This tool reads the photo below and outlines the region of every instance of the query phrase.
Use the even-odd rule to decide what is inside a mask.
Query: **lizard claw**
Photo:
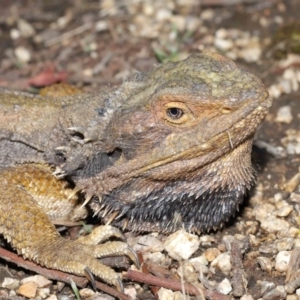
[[[118,291],[122,293],[124,293],[124,288],[123,283],[120,277],[118,276],[116,280],[116,281],[115,285]]]
[[[137,268],[140,269],[141,265],[137,254],[132,248],[133,247],[127,246],[127,249],[125,249],[124,254],[130,258],[134,263]]]

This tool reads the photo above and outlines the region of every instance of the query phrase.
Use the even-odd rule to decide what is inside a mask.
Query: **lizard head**
[[[234,214],[254,180],[254,174],[251,162],[251,149],[253,136],[257,128],[264,118],[271,104],[267,91],[260,80],[253,74],[237,67],[232,61],[219,55],[208,52],[189,56],[181,62],[163,64],[147,75],[139,75],[134,80],[123,85],[120,91],[123,102],[112,114],[103,134],[99,139],[103,152],[118,154],[112,164],[97,169],[97,173],[90,172],[91,166],[86,167],[79,182],[90,199],[93,196],[91,203],[93,209],[103,217],[110,218],[117,224],[140,230],[149,230],[172,231],[184,226],[190,230],[206,230],[219,227]]]

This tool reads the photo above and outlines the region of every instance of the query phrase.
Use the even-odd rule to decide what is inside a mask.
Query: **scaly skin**
[[[93,210],[106,221],[111,221],[116,225],[135,230],[148,231],[154,230],[168,232],[184,227],[189,230],[201,232],[221,227],[235,213],[254,180],[254,173],[251,163],[252,140],[256,130],[268,112],[271,102],[265,87],[255,75],[240,69],[231,61],[219,55],[204,52],[177,63],[169,63],[159,66],[147,75],[140,75],[115,90],[105,90],[95,94],[81,94],[68,97],[33,97],[26,94],[3,91],[0,95],[0,166],[1,170],[0,205],[1,232],[20,254],[45,266],[83,275],[86,267],[106,281],[117,285],[119,278],[110,268],[108,272],[95,261],[95,257],[119,253],[133,255],[125,244],[121,242],[94,246],[103,239],[97,238],[98,232],[89,240],[67,241],[59,236],[47,215],[47,205],[40,204],[41,199],[48,201],[55,194],[64,200],[58,204],[58,211],[63,212],[68,198],[75,206],[77,199],[62,181],[51,177],[51,170],[46,164],[56,168],[55,174],[74,183],[76,191],[80,190]],[[66,209],[68,217],[74,215],[72,209]],[[48,181],[51,188],[45,190]],[[70,261],[69,253],[75,253]],[[103,228],[99,232],[102,237]]]

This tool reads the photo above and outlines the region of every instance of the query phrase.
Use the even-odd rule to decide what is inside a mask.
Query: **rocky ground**
[[[243,67],[259,75],[268,87],[274,101],[271,111],[256,136],[254,156],[260,167],[256,186],[236,217],[223,230],[199,236],[181,231],[169,236],[154,233],[145,235],[127,233],[129,243],[137,250],[141,251],[151,273],[159,276],[178,279],[199,286],[203,286],[214,293],[212,299],[290,299],[300,299],[299,251],[300,245],[299,227],[300,223],[300,172],[299,167],[300,155],[300,24],[299,20],[300,2],[296,0],[201,0],[131,1],[119,0],[32,1],[12,0],[2,1],[0,13],[0,86],[36,92],[40,87],[63,81],[81,87],[87,91],[96,90],[105,85],[117,85],[136,71],[147,71],[160,62],[183,59],[189,54],[205,49],[215,51],[227,56]],[[77,299],[70,286],[56,281],[47,281],[40,277],[28,277],[32,274],[2,260],[0,274],[0,299]],[[134,299],[200,299],[203,295],[193,296],[166,288],[149,288],[149,285],[125,280],[125,293]],[[79,290],[82,299],[113,299],[108,295],[95,293],[90,289]]]

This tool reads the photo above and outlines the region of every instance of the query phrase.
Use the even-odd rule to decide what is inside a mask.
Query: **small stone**
[[[200,236],[199,241],[200,239],[200,243],[202,247],[210,247],[212,243],[214,243],[216,241],[214,237],[207,235],[202,235],[204,236]]]
[[[195,257],[189,260],[190,262],[193,266],[197,264],[201,264],[206,266],[208,265],[208,261],[205,257],[204,255],[200,255],[202,256]]]
[[[104,31],[108,29],[108,26],[107,21],[102,20],[97,22],[96,21],[95,28],[96,32],[100,32]]]
[[[124,289],[124,294],[130,297],[130,299],[134,300],[137,299],[137,292],[135,288],[133,287],[129,287]]]
[[[143,246],[146,246],[148,251],[156,252],[163,251],[164,248],[162,243],[158,238],[153,236],[150,234],[148,235],[141,236],[138,240],[138,243]]]
[[[283,239],[279,239],[275,241],[275,244],[278,251],[287,251],[292,250],[292,249],[294,245],[294,238],[281,238]],[[298,231],[299,233],[299,230]]]
[[[293,202],[300,203],[300,194],[292,192],[290,196],[290,200]]]
[[[48,295],[49,297],[50,291],[50,289],[48,288],[39,288],[37,291],[37,295],[42,298],[45,299]]]
[[[19,36],[21,35],[19,30],[18,30],[14,28],[12,30],[11,28],[10,35],[11,39],[15,40],[21,37]]]
[[[290,205],[285,201],[281,201],[277,203],[276,202],[276,207],[278,210],[277,209],[276,215],[279,217],[286,217],[294,210],[292,205]]]
[[[36,296],[37,290],[37,284],[34,282],[27,282],[23,284],[18,288],[17,293],[25,297],[30,298],[34,298]]]
[[[55,295],[51,295],[46,299],[44,300],[58,300],[57,296]]]
[[[242,300],[254,300],[252,296],[250,295],[244,295],[239,299]]]
[[[280,231],[288,231],[288,230],[290,226],[289,222],[286,221],[282,219],[278,218],[274,216],[269,216],[269,217],[262,221],[261,222],[261,227],[265,230],[270,233],[276,233]]]
[[[29,282],[34,282],[36,283],[38,288],[42,288],[50,285],[51,283],[52,285],[52,281],[49,280],[45,277],[41,275],[35,275],[33,276],[27,277],[21,280],[22,285],[23,284]]]
[[[198,249],[200,242],[197,236],[192,234],[190,234],[183,230],[180,230],[170,235],[166,240],[164,244],[164,248],[173,259],[179,260],[183,259],[187,259]]]
[[[257,282],[261,287],[261,293],[264,294],[271,290],[275,288],[275,284],[273,282],[263,281],[259,281]]]
[[[278,286],[274,289],[273,289],[265,294],[263,295],[262,299],[265,300],[282,300],[286,299],[287,294],[286,293],[283,286]]]
[[[287,270],[289,261],[291,256],[291,252],[289,251],[280,251],[277,255],[275,259],[275,269],[280,272],[285,272]]]
[[[298,186],[300,183],[300,173],[295,174],[290,180],[289,180],[284,184],[283,189],[288,192],[290,193],[295,191],[294,190],[298,187]]]
[[[256,219],[256,220],[261,222],[263,221],[271,215],[275,210],[275,206],[269,203],[257,203],[259,204],[255,206],[253,212],[254,216]]]
[[[278,84],[275,84],[271,85],[268,89],[269,93],[272,98],[277,98],[281,96],[282,92],[283,91],[279,88]]]
[[[230,256],[228,253],[223,253],[218,256],[211,262],[211,266],[219,268],[220,271],[225,274],[228,275],[232,268]]]
[[[82,288],[84,289],[80,289],[79,292],[80,296],[85,299],[86,298],[93,297],[96,293],[92,290],[88,288]]]
[[[217,287],[217,291],[221,293],[226,295],[230,293],[232,291],[232,287],[228,279],[226,277],[224,280],[219,283]]]
[[[219,38],[216,38],[214,42],[215,47],[221,51],[225,51],[225,52],[233,48],[234,44],[233,44],[232,40],[223,39]]]
[[[277,113],[277,115],[275,119],[276,122],[290,124],[293,118],[291,111],[291,106],[284,106],[280,107]]]
[[[163,288],[160,288],[158,292],[157,291],[158,299],[169,300],[174,300],[174,292],[171,290]]]
[[[18,19],[17,23],[19,32],[22,37],[27,38],[34,36],[36,32],[32,25],[23,19]]]
[[[263,270],[269,273],[269,275],[272,269],[272,263],[270,259],[269,258],[260,256],[261,257],[257,257],[257,261],[261,268]]]
[[[161,252],[145,252],[143,255],[144,260],[147,261],[149,260],[152,263],[160,265],[164,265],[168,264],[168,258],[167,260],[166,255]]]
[[[3,282],[1,286],[4,288],[11,289],[9,290],[14,290],[18,288],[20,284],[20,281],[13,278],[5,277]]]
[[[204,255],[208,262],[212,262],[217,256],[221,254],[220,250],[216,248],[208,248],[204,253]]]
[[[241,58],[248,63],[251,63],[256,62],[260,59],[262,52],[262,50],[259,44],[253,44],[255,45],[251,45],[239,51],[239,54],[240,58]]]
[[[296,296],[298,295],[287,295],[286,300],[298,300],[300,299]]]
[[[28,63],[31,59],[31,54],[29,50],[22,46],[18,46],[20,47],[15,48],[14,53],[17,59],[22,63]]]

